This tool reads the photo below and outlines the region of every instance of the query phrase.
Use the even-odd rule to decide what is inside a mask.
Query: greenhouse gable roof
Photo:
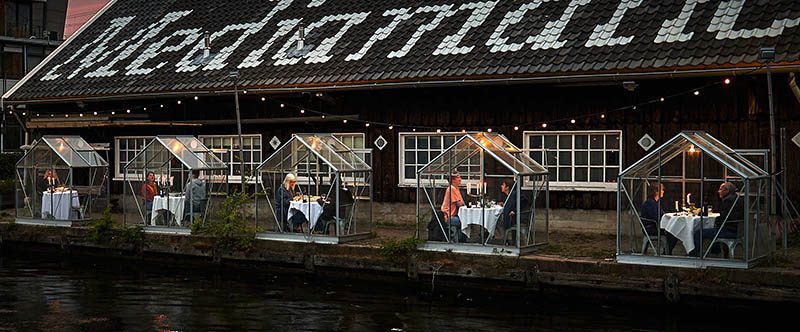
[[[548,174],[548,170],[534,160],[526,153],[517,147],[501,134],[478,132],[466,134],[423,167],[418,170],[417,174],[430,174],[446,172],[447,173],[467,160],[477,151],[483,151],[511,172],[517,175],[531,175]]]
[[[749,179],[769,177],[769,174],[746,158],[740,155],[734,150],[704,131],[683,131],[648,154],[644,157],[621,172],[619,177],[627,177],[639,175],[648,176],[657,170],[659,166],[693,148],[703,152],[706,156],[715,160],[740,177]]]
[[[73,168],[105,167],[109,164],[95,151],[93,147],[82,138],[78,136],[44,136],[35,142],[32,147],[16,165],[38,165],[41,161],[32,160],[28,160],[34,156],[34,152],[44,145],[63,161],[66,166]]]

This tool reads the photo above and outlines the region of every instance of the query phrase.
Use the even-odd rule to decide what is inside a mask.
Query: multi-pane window
[[[240,173],[238,135],[206,135],[198,138],[218,157],[229,166],[228,182],[241,182]],[[127,136],[125,137],[115,137],[115,179],[122,180],[123,176],[124,166],[151,141],[155,137],[149,136]],[[248,174],[259,165],[262,160],[261,149],[261,135],[242,135],[245,167],[245,174]],[[134,165],[129,170],[128,177],[137,176],[143,165]]]
[[[125,165],[137,155],[153,138],[152,136],[128,136],[124,137],[115,137],[114,152],[115,150],[115,179],[122,180]],[[134,165],[129,169],[128,178],[138,176],[142,169],[143,165]]]
[[[412,185],[416,186],[416,171],[427,164],[456,142],[461,137],[465,135],[462,133],[436,133],[424,132],[420,133],[412,132],[399,133],[399,157],[400,161],[399,174],[399,185]],[[467,174],[480,174],[479,157],[480,156],[476,155],[460,165],[457,170],[464,177],[468,177]],[[448,174],[441,174],[438,179],[444,181]]]
[[[616,178],[620,170],[622,158],[621,131],[578,131],[574,132],[560,131],[530,131],[524,133],[524,148],[531,157],[549,169],[549,179],[552,189],[614,189]]]
[[[333,136],[337,138],[366,162],[370,163],[369,150],[365,149],[365,133],[334,133]],[[308,163],[303,162],[296,165],[297,169],[298,181],[305,184],[308,179],[302,174],[318,173],[316,172],[327,173],[330,171],[327,166],[318,162],[315,154],[309,154],[308,159]],[[327,179],[323,179],[323,183],[327,183]]]
[[[237,182],[241,181],[241,162],[239,156],[240,152],[237,135],[202,135],[197,137],[218,157],[229,167],[229,181],[233,182]],[[242,135],[243,145],[243,155],[245,175],[252,175],[255,169],[262,161],[261,135]]]

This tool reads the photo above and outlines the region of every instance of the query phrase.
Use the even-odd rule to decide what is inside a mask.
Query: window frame
[[[136,139],[144,139],[145,142],[142,148],[148,144],[155,136],[113,136],[114,156],[114,175],[112,179],[114,181],[125,181],[125,174],[122,173],[124,166],[120,161],[120,140],[123,139],[127,140]],[[142,149],[134,150],[134,155],[138,154]],[[128,174],[128,178],[136,177],[136,174]],[[131,149],[126,148],[125,151],[131,151]],[[126,160],[126,163],[130,160]]]
[[[222,139],[238,139],[238,134],[222,134],[218,135],[214,134],[208,135],[197,135],[197,139],[201,142],[224,162],[224,159],[219,156],[218,153],[230,153],[231,155],[230,162],[226,163],[228,167],[227,174],[228,183],[241,183],[241,175],[237,175],[233,174],[234,160],[234,154],[238,154],[238,149],[234,149],[232,148],[225,152],[216,152],[215,148],[205,143],[204,139],[213,139],[217,138]],[[251,153],[251,158],[250,162],[245,161],[245,164],[250,164],[254,172],[264,159],[264,144],[262,134],[241,134],[243,140],[250,138],[258,139],[259,143],[259,147],[258,151],[260,156],[259,160],[253,160],[252,155],[256,150],[251,147],[249,150],[245,147],[244,154]],[[256,182],[256,175],[251,175],[247,182],[252,184]],[[231,146],[233,146],[233,141],[231,141]],[[240,164],[237,161],[236,164]]]
[[[405,143],[405,137],[412,136],[426,136],[429,138],[433,136],[438,136],[442,137],[447,136],[454,136],[453,143],[445,147],[444,138],[440,147],[439,155],[440,154],[452,145],[454,144],[462,137],[468,133],[464,132],[424,132],[413,131],[409,132],[398,132],[398,167],[398,187],[417,187],[416,171],[413,179],[405,179],[405,167],[406,169],[405,154],[406,150]],[[435,180],[435,184],[445,186],[449,183],[445,178]],[[429,153],[427,164],[439,154],[431,156]],[[414,166],[417,171],[422,164],[421,164],[415,162]],[[468,164],[464,167],[481,167],[478,165],[472,165]],[[465,178],[464,183],[474,180]],[[413,151],[419,152],[419,148],[415,148]],[[433,150],[429,148],[426,150],[430,153]]]
[[[556,151],[571,151],[571,165],[569,166],[572,170],[571,177],[572,181],[557,181],[551,177],[549,180],[549,189],[556,191],[604,191],[611,192],[617,190],[616,175],[613,182],[606,182],[606,173],[608,168],[615,167],[615,165],[608,165],[605,160],[602,165],[603,173],[603,182],[591,181],[591,152],[601,151],[605,157],[606,152],[618,151],[618,172],[623,169],[623,154],[624,150],[623,141],[623,134],[622,130],[561,130],[557,131],[523,131],[523,151],[529,155],[533,151],[542,152],[542,160],[547,157],[545,153],[546,148],[538,149],[532,149],[530,146],[530,138],[537,135],[544,136],[549,135],[557,137],[560,135],[572,135],[572,140],[571,147],[567,149],[556,148]],[[619,145],[617,149],[609,149],[605,140],[601,149],[591,148],[591,141],[586,149],[575,149],[575,136],[585,135],[590,137],[593,135],[601,135],[605,138],[608,135],[618,135],[619,139]],[[575,151],[587,151],[587,181],[575,181]],[[549,169],[550,166],[542,164]],[[555,143],[558,144],[558,138]],[[541,145],[544,146],[544,140]]]

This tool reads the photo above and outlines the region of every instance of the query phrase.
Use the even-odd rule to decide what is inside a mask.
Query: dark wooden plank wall
[[[398,187],[398,132],[411,131],[407,126],[430,126],[417,131],[451,131],[492,129],[507,136],[522,148],[523,130],[542,130],[541,123],[548,122],[547,130],[623,130],[623,168],[641,158],[646,153],[636,143],[643,134],[648,133],[660,144],[682,130],[699,129],[707,131],[733,148],[769,148],[769,132],[767,92],[764,76],[736,77],[731,85],[720,84],[702,89],[699,96],[691,95],[691,89],[721,82],[721,78],[653,80],[637,81],[638,87],[633,93],[623,88],[621,82],[563,85],[507,85],[428,88],[406,88],[325,93],[321,98],[310,93],[276,96],[269,95],[264,103],[259,95],[250,94],[241,96],[242,118],[275,118],[295,116],[317,116],[311,112],[301,115],[295,105],[332,114],[357,114],[361,119],[396,124],[394,129],[376,125],[366,128],[361,122],[305,123],[274,125],[243,125],[243,133],[259,133],[263,134],[264,158],[274,151],[267,143],[274,135],[285,142],[294,132],[365,132],[367,147],[374,147],[373,142],[380,134],[390,142],[383,151],[373,149],[375,200],[385,202],[415,202],[415,188]],[[150,113],[153,119],[168,120],[233,118],[233,96],[219,96],[195,101],[188,98],[179,106],[174,100],[139,100],[131,102],[109,102],[88,105],[88,111],[164,103],[168,103],[167,109]],[[235,134],[235,125],[194,128],[177,127],[133,128],[113,128],[92,132],[84,130],[61,130],[57,133],[76,133],[86,136],[89,141],[113,141],[113,136],[129,135],[182,134]],[[785,74],[774,77],[778,128],[786,126],[789,139],[800,130],[800,103],[790,92]],[[555,208],[615,209],[616,192],[586,192],[552,191],[551,206]],[[800,149],[789,142],[788,153],[791,197],[800,204]],[[648,101],[656,102],[639,106],[636,110],[614,110],[621,107]],[[658,101],[658,97],[680,94],[663,102]],[[277,106],[282,102],[288,104],[284,109]],[[577,124],[570,124],[569,119],[575,117]],[[512,129],[515,125],[521,125],[519,132]],[[605,120],[599,117],[600,112],[606,114]]]

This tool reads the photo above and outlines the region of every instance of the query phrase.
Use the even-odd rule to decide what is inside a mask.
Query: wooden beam
[[[161,122],[139,121],[95,121],[88,122],[82,121],[43,121],[29,122],[28,127],[32,129],[45,129],[68,128],[86,128],[109,127],[144,126],[170,126],[193,127],[198,127],[203,125],[199,123],[180,122]]]
[[[321,122],[340,122],[344,120],[355,120],[359,119],[359,115],[330,115],[323,118],[317,115],[312,116],[298,117],[270,118],[248,119],[241,119],[241,124],[271,124],[294,123],[307,123],[312,122],[316,123]],[[224,120],[205,120],[183,121],[177,121],[172,123],[198,123],[204,125],[227,125],[236,124],[236,119],[226,119]]]

